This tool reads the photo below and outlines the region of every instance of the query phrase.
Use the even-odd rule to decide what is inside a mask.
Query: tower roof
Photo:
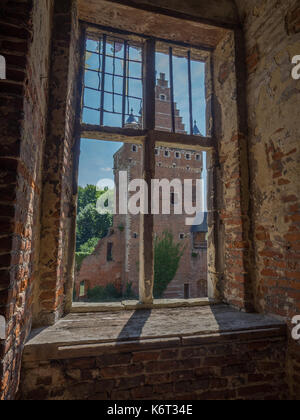
[[[194,123],[193,132],[194,135],[198,135],[202,136],[202,135],[197,125],[197,121],[195,119]]]
[[[133,109],[131,109],[131,113],[128,118],[126,122],[126,124],[138,124],[133,114]]]

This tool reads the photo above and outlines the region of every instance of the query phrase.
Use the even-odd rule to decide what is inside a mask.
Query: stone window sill
[[[204,306],[148,309],[140,310],[129,310],[92,313],[78,313],[70,314],[60,320],[53,326],[33,331],[25,347],[24,354],[24,361],[28,362],[54,360],[60,360],[72,358],[95,357],[105,353],[135,351],[154,349],[199,345],[210,343],[227,342],[252,338],[265,340],[266,339],[286,340],[286,325],[272,317],[259,314],[242,313],[226,305],[215,305],[211,306]]]
[[[131,300],[119,302],[103,303],[73,303],[71,313],[91,313],[104,312],[119,311],[128,310],[151,309],[176,308],[193,307],[201,307],[205,306],[214,305],[215,303],[214,299],[204,298],[198,299],[155,299],[152,305],[144,305],[139,303],[139,301]]]

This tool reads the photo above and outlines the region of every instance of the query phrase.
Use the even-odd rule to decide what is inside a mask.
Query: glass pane
[[[102,60],[101,55],[95,53],[87,52],[86,53],[86,59],[85,68],[87,69],[100,71],[102,67]]]
[[[130,45],[129,48],[129,59],[132,60],[138,61],[142,62],[142,50],[140,46],[136,46]]]
[[[100,106],[100,99],[101,93],[98,91],[93,90],[86,88],[84,92],[84,106],[86,106],[90,108],[95,108],[93,109],[99,110]]]
[[[106,72],[108,73],[115,74],[121,76],[123,76],[123,72],[124,62],[123,60],[115,59],[111,57],[106,57]]]
[[[106,74],[105,77],[105,90],[109,92],[112,92],[122,94],[123,92],[123,78],[119,77],[114,77],[110,75]]]
[[[174,111],[175,125],[175,132],[185,134],[189,134],[206,136],[206,103],[205,80],[205,63],[196,59],[197,56],[195,52],[185,48],[171,47],[166,44],[158,42],[156,54],[156,71],[157,75],[156,96],[157,115],[156,116],[156,128],[161,130],[172,131],[172,107]],[[189,72],[189,55],[191,58],[191,82],[192,94],[190,99]],[[170,104],[172,100],[171,81],[172,74],[173,76],[173,84],[174,104]],[[172,58],[172,73],[169,67]]]
[[[128,92],[129,96],[133,96],[135,97],[142,98],[143,94],[143,90],[142,81],[137,80],[133,79],[129,79],[128,84],[129,84],[128,89],[129,87]]]
[[[133,299],[138,299],[139,281],[139,260],[140,214],[134,210],[141,208],[139,198],[134,198],[139,191],[139,187],[134,186],[128,194],[129,201],[125,198],[132,181],[140,180],[142,175],[142,146],[86,139],[82,139],[79,167],[79,187],[77,217],[76,254],[76,265],[74,295],[74,301],[93,302],[109,302]],[[127,210],[129,203],[132,214]],[[124,200],[118,197],[125,197]],[[117,198],[115,203],[115,193]]]
[[[115,56],[115,57],[124,59],[124,42],[121,40],[110,38],[108,38],[107,41],[107,46],[106,44],[107,52],[106,50],[107,55]]]
[[[89,51],[93,52],[98,53],[100,49],[100,43],[101,42],[97,41],[91,39],[88,39],[86,43],[86,49]]]
[[[98,91],[101,87],[101,73],[96,72],[92,71],[85,71],[85,85],[86,87],[90,87],[94,89],[98,89]]]
[[[171,119],[171,96],[169,76],[170,75],[169,64],[169,58],[168,54],[157,52],[156,55],[156,129],[163,131],[171,131],[172,124]]]
[[[175,54],[173,57],[173,66],[174,88],[175,114],[175,128],[176,132],[181,133],[190,133],[190,123],[189,100],[189,95],[188,72],[188,64],[187,55],[184,57],[177,57]]]
[[[133,62],[130,61],[129,64],[129,76],[131,77],[142,78],[142,65],[141,63]]]
[[[121,127],[122,125],[122,117],[121,115],[104,112],[104,126],[109,127]]]
[[[116,127],[133,128],[137,129],[142,127],[143,99],[142,58],[142,45],[128,43],[127,48],[127,60],[125,65],[124,55],[125,41],[113,36],[107,36],[106,47],[103,105],[101,92],[102,88],[103,52],[104,50],[102,41],[95,41],[92,39],[87,39],[85,82],[83,118],[83,122],[90,124],[98,124],[102,123],[102,117],[97,113],[103,111],[103,124],[106,126]],[[124,117],[115,114],[123,114],[124,110]],[[124,76],[126,72],[126,79],[124,84]],[[122,107],[125,100],[125,109]]]
[[[192,98],[193,108],[194,130],[194,134],[206,136],[206,107],[205,80],[205,63],[198,61],[191,61],[192,85]]]
[[[131,98],[128,97],[126,100],[126,117],[133,116],[134,118],[134,123],[139,124],[139,119],[141,115],[142,107],[142,101],[137,99]]]
[[[100,119],[100,112],[98,111],[92,110],[85,108],[83,110],[82,120],[84,124],[99,125]]]
[[[113,95],[106,93],[105,92],[104,99],[104,108],[106,112],[110,112],[115,113],[115,112],[120,113],[122,113],[122,97],[118,95]]]

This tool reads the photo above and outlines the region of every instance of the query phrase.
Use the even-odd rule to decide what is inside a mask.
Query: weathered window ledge
[[[134,310],[114,311],[98,313],[70,314],[53,326],[33,331],[31,336],[25,347],[24,356],[24,362],[68,359],[82,357],[96,357],[109,352],[139,351],[157,348],[169,348],[207,344],[230,341],[256,339],[268,340],[279,339],[286,340],[286,325],[271,317],[258,314],[242,313],[225,305],[217,305],[213,306],[176,308]]]
[[[73,303],[71,311],[73,313],[88,313],[117,311],[128,310],[150,309],[169,308],[190,307],[203,306],[207,306],[215,304],[214,300],[207,298],[202,298],[198,299],[158,299],[154,300],[153,305],[142,305],[139,301],[135,300],[131,300],[119,302],[101,303]]]

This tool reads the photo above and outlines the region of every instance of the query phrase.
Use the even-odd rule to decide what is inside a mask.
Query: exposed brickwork
[[[249,151],[251,174],[251,187],[252,215],[254,226],[255,265],[252,275],[255,280],[255,301],[256,309],[261,312],[272,313],[287,319],[289,326],[293,316],[300,314],[300,262],[299,169],[300,156],[299,151],[299,121],[296,110],[299,106],[299,82],[291,79],[292,56],[299,54],[300,48],[299,19],[299,2],[291,0],[282,2],[269,1],[236,2],[244,19],[246,46],[249,68],[249,76],[247,85],[249,112]],[[299,377],[292,372],[295,386],[295,396],[300,397],[299,388]],[[300,347],[296,345],[290,355],[296,359],[296,353],[300,354]],[[261,52],[255,61],[252,53],[257,50]],[[295,364],[295,371],[299,364]]]
[[[241,64],[236,53],[237,45],[237,39],[233,33],[229,33],[216,49],[214,57],[215,61],[215,89],[216,93],[215,104],[215,130],[218,141],[218,159],[214,161],[217,168],[215,174],[217,178],[214,188],[215,200],[212,208],[218,210],[219,218],[218,227],[216,226],[221,256],[218,256],[218,269],[213,265],[208,269],[212,272],[218,271],[217,287],[220,294],[220,298],[233,305],[242,309],[253,310],[253,297],[251,287],[251,281],[249,269],[250,258],[249,215],[249,206],[248,175],[247,171],[248,167],[247,154],[245,148],[246,138],[245,133],[246,127],[241,125],[245,105],[237,96],[236,92],[240,93],[239,84],[239,70]],[[210,240],[211,246],[215,242],[215,238]]]
[[[36,310],[35,323],[48,325],[54,322],[61,316],[64,310],[65,298],[65,287],[68,277],[72,275],[72,269],[69,263],[69,252],[70,248],[72,218],[75,213],[73,182],[73,175],[74,145],[76,138],[74,128],[74,121],[78,89],[76,76],[78,72],[78,25],[75,2],[71,1],[56,2],[54,12],[54,35],[52,39],[52,59],[49,110],[48,134],[45,151],[45,158],[43,172],[43,197],[42,206],[40,256],[39,276],[40,280],[37,292],[39,306]]]
[[[0,277],[0,314],[5,316],[7,323],[7,341],[1,343],[0,394],[2,399],[12,398],[18,388],[20,364],[23,346],[31,327],[32,290],[34,282],[34,272],[36,268],[38,231],[41,157],[45,136],[45,121],[48,87],[47,75],[49,62],[50,22],[52,2],[36,2],[32,5],[32,1],[7,1],[4,6],[0,6],[1,33],[0,52],[7,60],[7,80],[0,82],[1,132],[0,165],[1,169],[0,182],[1,206],[0,231],[0,262],[1,266]]]
[[[239,399],[244,400],[263,399],[288,399],[288,394],[285,379],[285,339],[278,337],[268,339],[251,337],[250,333],[247,339],[241,337],[233,341],[224,339],[220,342],[208,339],[206,344],[192,345],[188,338],[178,347],[157,348],[139,351],[135,349],[116,352],[112,351],[95,357],[46,361],[42,362],[25,362],[23,366],[23,378],[20,399],[62,400],[66,399],[103,400],[145,400],[149,399],[166,400],[182,399],[205,400],[224,400]]]

